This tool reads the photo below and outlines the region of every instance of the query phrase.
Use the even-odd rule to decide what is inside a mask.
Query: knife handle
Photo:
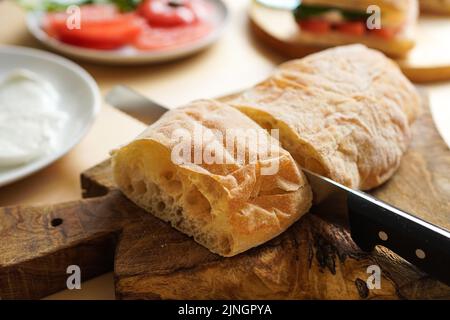
[[[364,251],[370,252],[378,245],[385,246],[403,258],[438,280],[450,286],[450,233],[445,230],[409,214],[361,192],[348,193],[347,201],[351,235],[356,244]]]

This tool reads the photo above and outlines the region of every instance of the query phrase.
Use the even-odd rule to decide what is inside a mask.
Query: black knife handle
[[[356,244],[364,251],[371,252],[377,244],[385,246],[403,258],[438,280],[450,286],[450,232],[440,228],[363,193],[349,193],[347,201],[351,235]]]

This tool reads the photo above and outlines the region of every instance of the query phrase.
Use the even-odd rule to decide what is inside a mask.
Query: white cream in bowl
[[[47,81],[35,73],[25,69],[17,69],[8,74],[0,80],[0,167],[5,167],[21,165],[52,151],[55,145],[68,116],[66,112],[62,111],[59,107],[62,102],[55,88]]]

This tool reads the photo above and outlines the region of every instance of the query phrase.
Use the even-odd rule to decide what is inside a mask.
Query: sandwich
[[[322,48],[355,43],[361,43],[369,47],[377,49],[393,57],[404,57],[415,46],[414,37],[418,14],[418,5],[417,0],[304,0],[294,11],[294,17],[300,28],[298,36],[298,41],[305,45]]]

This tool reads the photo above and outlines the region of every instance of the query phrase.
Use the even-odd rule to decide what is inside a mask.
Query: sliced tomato
[[[383,28],[381,29],[376,29],[370,30],[370,34],[374,35],[381,38],[388,40],[394,39],[396,32],[397,31],[391,28]]]
[[[355,22],[347,22],[341,23],[335,26],[335,29],[339,31],[340,32],[350,35],[357,36],[361,36],[365,34],[366,30],[366,26],[364,22],[357,21]]]
[[[209,24],[203,22],[188,26],[167,28],[156,28],[148,27],[141,35],[137,37],[134,46],[141,50],[154,50],[171,48],[181,46],[195,41],[207,35],[213,27]]]
[[[193,5],[192,4],[191,0],[144,0],[138,8],[138,12],[146,19],[151,26],[156,27],[171,27],[187,25],[195,23],[197,20],[197,16]]]
[[[134,39],[142,32],[142,22],[131,15],[127,16],[121,16],[116,18],[113,23],[92,23],[86,24],[80,29],[74,29],[62,28],[59,32],[58,36],[61,41],[71,44],[86,47],[98,49],[113,49],[118,48],[134,41]]]
[[[100,22],[105,23],[109,21],[112,21],[120,14],[116,7],[117,6],[105,4],[103,5],[84,5],[80,7],[80,24],[94,22]],[[56,12],[47,14],[44,19],[44,24],[52,26],[58,28],[65,26],[69,17],[68,13],[62,12]]]
[[[306,31],[319,34],[323,34],[328,33],[331,29],[331,23],[327,21],[323,20],[312,20],[314,19],[309,20],[299,21],[300,28]]]
[[[119,13],[116,8],[109,5],[87,5],[81,7],[81,11],[80,28],[70,28],[67,24],[68,15],[64,13],[55,13],[47,15],[44,24],[44,28],[50,36],[56,37],[63,42],[74,45],[97,49],[103,49],[105,50],[118,48],[134,41],[137,36],[142,32],[145,22],[142,18],[133,13],[123,14]]]

